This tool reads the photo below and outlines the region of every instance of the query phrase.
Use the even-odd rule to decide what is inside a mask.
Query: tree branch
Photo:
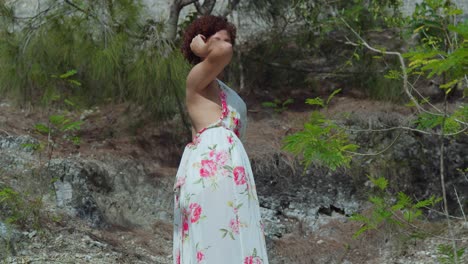
[[[449,238],[447,237],[440,236],[436,234],[426,231],[428,230],[423,230],[419,227],[403,219],[396,214],[393,214],[393,215],[396,219],[406,223],[407,224],[413,228],[417,230],[421,230],[425,233],[433,237],[434,237],[445,240],[454,241],[463,241],[464,239]]]
[[[409,127],[402,126],[398,126],[396,127],[387,128],[381,129],[370,129],[372,128],[364,129],[354,129],[343,127],[345,129],[349,131],[358,132],[383,132],[402,129],[400,130],[406,130],[428,135],[436,135],[440,137],[441,133],[434,133],[421,130]],[[445,133],[444,136],[454,136],[462,133],[468,130],[468,126],[458,131],[451,133]]]
[[[460,208],[461,212],[463,216],[464,221],[467,222],[468,222],[467,218],[464,212],[463,207],[460,201],[460,199],[457,192],[456,188],[454,186],[454,192],[456,196],[458,204]]]
[[[200,5],[199,1],[195,1],[195,3],[194,3],[197,10],[201,15],[207,15],[211,14],[212,11],[216,3],[216,0],[205,0],[203,4],[204,5]]]
[[[345,151],[345,152],[358,156],[376,156],[381,154],[385,152],[389,149],[394,145],[401,135],[401,131],[390,144],[382,150],[378,152],[374,153],[361,153],[349,151]]]
[[[179,2],[178,1],[178,6],[182,9],[184,7],[193,3],[198,3],[198,0],[183,0]]]
[[[425,110],[414,97],[409,90],[408,85],[408,79],[406,65],[404,61],[404,59],[401,53],[392,51],[383,51],[372,47],[353,29],[344,19],[340,17],[342,21],[354,34],[362,43],[362,45],[375,52],[388,55],[394,55],[398,56],[401,65],[403,76],[403,85],[404,91],[410,99],[416,106],[420,111],[425,111]],[[347,44],[350,44],[354,46],[359,46],[359,44],[353,42],[348,39],[346,40],[348,40]]]
[[[240,0],[230,0],[228,3],[228,5],[225,10],[220,14],[224,17],[227,17],[237,6],[239,4]]]
[[[399,52],[389,51],[384,51],[374,48],[367,43],[343,18],[340,18],[351,31],[361,40],[362,44],[370,50],[383,54],[388,55],[394,55],[398,56],[401,65],[403,76],[403,87],[404,91],[419,111],[432,115],[437,116],[445,116],[444,114],[440,114],[431,112],[425,109],[421,106],[417,100],[411,93],[408,87],[409,82],[407,73],[406,66],[403,56]],[[356,46],[360,45],[351,41],[347,38],[348,41],[344,43]],[[458,119],[453,119],[457,122],[466,126],[468,125],[468,123],[462,121]]]

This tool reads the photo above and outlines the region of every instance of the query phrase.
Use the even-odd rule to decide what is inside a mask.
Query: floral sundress
[[[249,159],[241,141],[246,129],[247,122],[245,102],[234,91],[218,79],[222,109],[222,113],[219,120],[199,131],[195,136],[192,142],[186,145],[178,169],[174,186],[174,222],[173,245],[173,264],[193,264],[197,263],[212,264],[268,264],[263,224],[261,219],[256,189]]]

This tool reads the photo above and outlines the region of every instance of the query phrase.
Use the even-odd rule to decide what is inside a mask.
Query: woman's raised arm
[[[188,89],[194,91],[200,91],[207,87],[223,70],[231,60],[233,52],[232,45],[230,42],[217,38],[211,38],[205,43],[203,35],[197,35],[192,41],[190,46],[194,54],[202,58],[202,61],[194,66],[188,75],[186,84]]]

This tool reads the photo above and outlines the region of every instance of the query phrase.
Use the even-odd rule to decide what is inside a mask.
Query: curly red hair
[[[190,47],[191,41],[196,35],[201,34],[206,37],[206,39],[213,35],[217,32],[221,30],[225,30],[229,33],[231,40],[231,44],[234,45],[236,36],[236,27],[225,18],[220,16],[206,15],[207,16],[202,16],[193,21],[186,29],[184,33],[183,40],[182,48],[181,49],[184,56],[190,63],[194,65],[199,63],[201,59],[193,53]]]

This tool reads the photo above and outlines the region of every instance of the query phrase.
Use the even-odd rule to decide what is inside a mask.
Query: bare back
[[[186,89],[186,104],[188,112],[192,122],[193,130],[197,132],[215,122],[219,119],[221,115],[222,109],[221,103],[219,95],[220,89],[216,80],[214,80],[205,89],[197,90]]]
[[[195,37],[192,41],[191,46],[192,51],[198,56],[203,58],[201,62],[195,65],[188,74],[186,84],[186,104],[193,127],[192,132],[193,136],[197,132],[215,122],[220,118],[222,111],[220,96],[220,89],[216,77],[222,72],[224,68],[230,61],[233,53],[229,35],[226,30],[221,30],[209,38],[206,42],[199,36]]]

